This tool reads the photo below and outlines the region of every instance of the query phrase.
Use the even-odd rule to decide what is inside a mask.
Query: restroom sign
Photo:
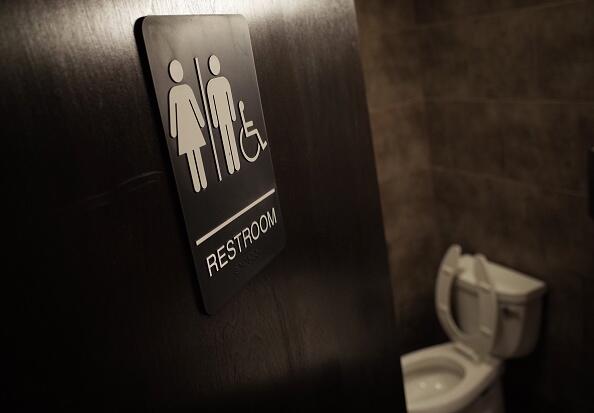
[[[245,19],[238,15],[215,15],[211,16],[148,16],[142,20],[142,33],[167,147],[172,166],[205,310],[211,315],[277,255],[284,245],[284,232],[269,143],[263,116],[248,26]]]

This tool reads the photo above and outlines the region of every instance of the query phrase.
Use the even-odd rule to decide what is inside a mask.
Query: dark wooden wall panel
[[[343,407],[372,407],[388,401],[396,412],[404,407],[385,247],[359,55],[354,9],[351,1],[286,0],[202,1],[24,1],[3,2],[0,8],[0,83],[4,146],[3,191],[6,239],[10,241],[3,273],[1,404],[10,406],[165,407],[240,407],[297,410]],[[213,318],[203,314],[163,138],[132,28],[139,17],[150,14],[195,14],[242,13],[248,19],[287,235],[286,250]]]

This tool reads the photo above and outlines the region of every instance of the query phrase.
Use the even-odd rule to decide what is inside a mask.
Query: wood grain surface
[[[223,409],[312,411],[356,408],[370,410],[388,403],[392,411],[404,410],[395,324],[353,6],[348,0],[144,1],[50,1],[20,0],[0,4],[0,103],[3,141],[3,183],[5,252],[2,291],[2,356],[0,401],[15,410],[37,406],[108,410],[181,407]],[[143,69],[134,27],[140,17],[152,14],[241,13],[248,19],[260,89],[288,240],[284,252],[213,318],[203,314],[177,196],[147,73]]]

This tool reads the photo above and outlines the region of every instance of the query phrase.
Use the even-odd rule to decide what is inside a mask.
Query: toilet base
[[[501,383],[501,379],[497,379],[497,381],[491,386],[473,402],[458,413],[505,413]]]

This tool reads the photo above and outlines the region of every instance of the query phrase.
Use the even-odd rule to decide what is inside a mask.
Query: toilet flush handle
[[[517,319],[521,318],[521,314],[518,310],[505,306],[504,306],[501,311],[504,318],[517,318]]]

